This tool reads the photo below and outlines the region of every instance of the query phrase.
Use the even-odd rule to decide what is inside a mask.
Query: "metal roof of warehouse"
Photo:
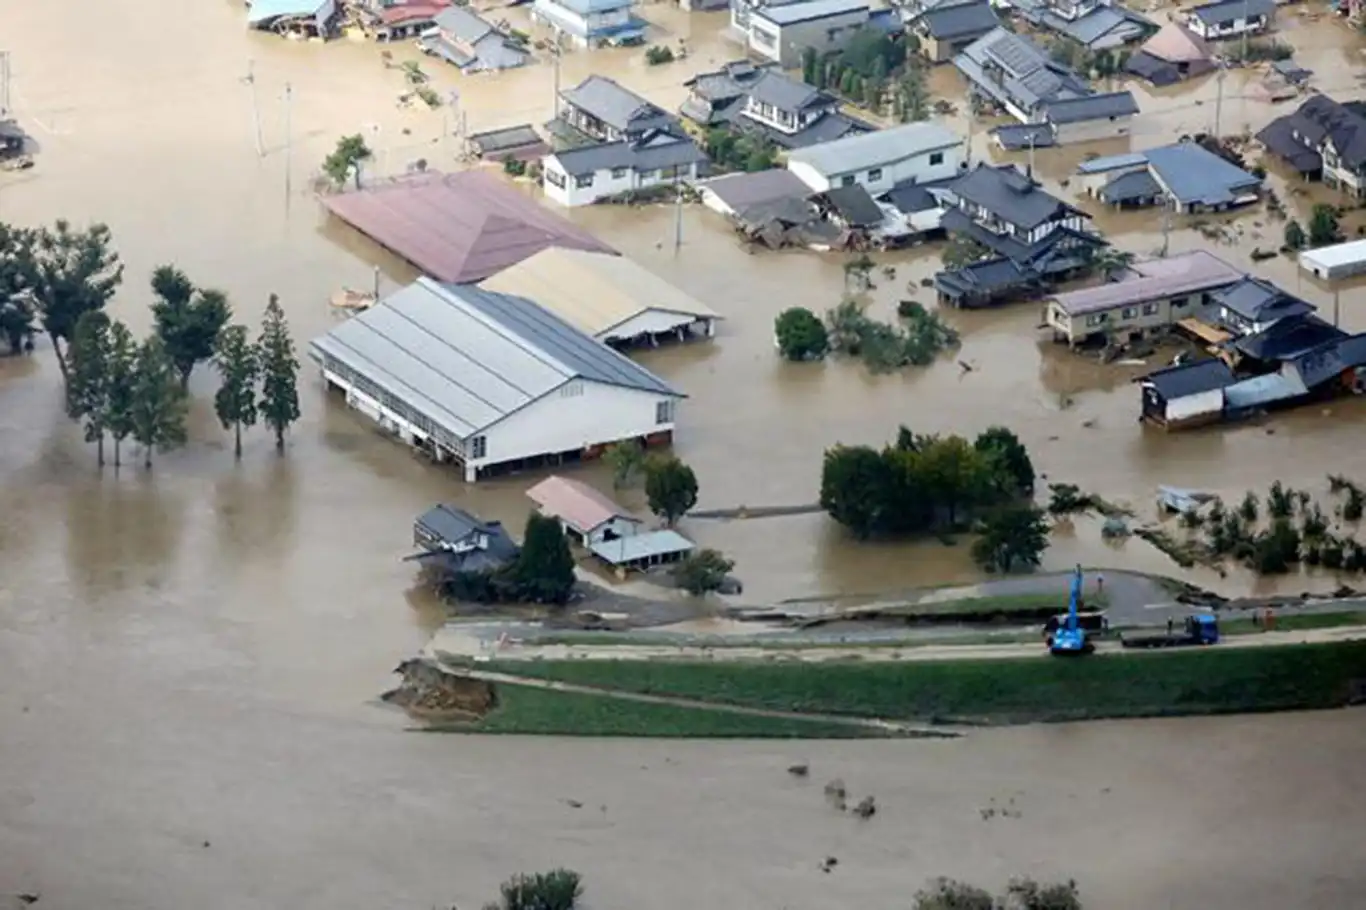
[[[445,285],[423,277],[311,342],[313,352],[340,362],[461,439],[468,438],[572,380],[580,379],[678,397],[682,395],[649,371],[528,300],[465,286]]]
[[[929,122],[915,122],[867,133],[859,134],[792,151],[788,156],[789,163],[801,163],[826,176],[875,168],[938,150],[951,148],[963,143],[963,139],[941,125]]]
[[[331,213],[435,279],[458,283],[476,282],[543,249],[554,245],[615,254],[614,249],[501,179],[482,171],[472,170],[449,175],[433,172],[370,186],[365,189],[322,197],[322,203]]]
[[[485,290],[528,297],[588,335],[599,336],[648,311],[665,311],[691,317],[715,319],[719,317],[714,310],[634,261],[623,257],[559,248],[550,248],[486,280],[481,285]]]

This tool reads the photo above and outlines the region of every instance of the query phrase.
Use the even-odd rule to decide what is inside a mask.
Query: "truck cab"
[[[1202,645],[1212,645],[1218,643],[1220,636],[1217,617],[1212,613],[1201,613],[1187,616],[1185,620],[1185,631],[1188,637],[1195,643]]]

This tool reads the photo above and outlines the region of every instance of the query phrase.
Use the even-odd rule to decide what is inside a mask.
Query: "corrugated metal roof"
[[[796,2],[761,7],[754,10],[753,15],[780,27],[845,14],[869,11],[869,4],[863,0],[800,0]]]
[[[1180,142],[1171,145],[1150,149],[1145,152],[1150,168],[1169,194],[1184,205],[1197,204],[1220,204],[1232,201],[1236,194],[1250,192],[1261,185],[1260,179],[1194,142]]]
[[[694,549],[695,545],[676,531],[661,529],[624,537],[594,544],[590,548],[592,553],[612,565],[623,565],[650,558],[686,553]]]
[[[448,176],[435,172],[321,198],[324,206],[342,220],[434,278],[455,283],[476,282],[543,249],[556,246],[610,253],[617,252],[584,230],[493,175],[473,169]]]
[[[964,140],[941,125],[929,122],[915,122],[873,132],[851,136],[791,152],[788,157],[789,163],[802,163],[827,177],[884,166],[916,156],[960,145]]]
[[[1081,174],[1094,174],[1122,168],[1145,165],[1148,160],[1143,152],[1134,152],[1098,157],[1082,162],[1076,170]]]
[[[423,277],[311,342],[315,353],[337,360],[460,438],[468,438],[575,378],[673,396],[683,397],[658,377],[528,300],[465,286],[443,285]]]
[[[1204,250],[1196,250],[1167,258],[1136,263],[1131,268],[1139,277],[1059,294],[1053,297],[1054,304],[1070,316],[1078,316],[1175,296],[1210,290],[1235,283],[1245,277],[1245,272]]]
[[[1366,240],[1356,240],[1301,252],[1298,257],[1302,267],[1308,270],[1315,268],[1326,270],[1341,266],[1360,263],[1366,260]]]
[[[1105,185],[1099,193],[1100,198],[1107,203],[1116,204],[1145,200],[1162,199],[1164,189],[1147,169],[1119,175]]]
[[[1133,115],[1139,112],[1138,104],[1130,91],[1120,91],[1052,101],[1047,103],[1047,117],[1050,122],[1063,124]]]
[[[587,534],[615,518],[624,518],[638,524],[639,520],[634,518],[621,506],[602,493],[585,483],[556,474],[537,483],[528,490],[526,495],[537,505],[543,514],[556,518],[583,534]]]
[[[482,282],[483,289],[529,298],[554,313],[581,331],[596,337],[610,335],[611,330],[645,312],[656,310],[700,318],[719,318],[712,309],[629,258],[552,247]]]
[[[1308,390],[1298,377],[1277,373],[1272,373],[1251,378],[1227,386],[1224,390],[1226,408],[1231,411],[1236,411],[1263,407],[1297,397],[1306,394]]]

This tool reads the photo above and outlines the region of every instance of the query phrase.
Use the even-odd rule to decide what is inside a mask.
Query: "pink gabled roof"
[[[409,0],[409,2],[383,8],[378,11],[378,19],[387,27],[412,21],[420,21],[432,19],[438,13],[448,8],[451,4],[450,0]]]
[[[1141,50],[1153,56],[1171,63],[1192,63],[1211,60],[1212,54],[1209,45],[1201,38],[1177,22],[1168,22],[1142,46]]]
[[[338,218],[439,281],[462,284],[480,281],[551,246],[617,255],[619,252],[497,177],[483,171],[471,170],[447,175],[435,172],[402,178],[358,190],[324,197],[323,205]]]
[[[636,523],[640,521],[629,515],[623,508],[606,496],[588,485],[572,479],[554,475],[538,483],[528,490],[527,495],[539,508],[542,513],[560,520],[581,533],[587,533],[615,518],[624,518]]]

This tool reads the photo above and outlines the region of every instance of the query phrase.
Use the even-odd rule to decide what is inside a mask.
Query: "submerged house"
[[[798,149],[872,131],[874,126],[842,113],[840,100],[836,96],[785,74],[773,64],[759,65],[739,61],[725,64],[720,70],[701,74],[684,83],[690,92],[680,108],[681,115],[702,128],[728,127],[760,135],[782,149]]]
[[[310,37],[326,37],[332,33],[338,16],[337,0],[249,0],[247,16],[247,23],[249,28]]]
[[[614,142],[639,139],[648,133],[671,132],[682,134],[682,128],[675,117],[609,77],[592,75],[573,88],[561,92],[558,120],[586,138],[600,142]]]
[[[1320,177],[1324,183],[1360,198],[1366,195],[1366,104],[1359,102],[1340,103],[1325,95],[1315,95],[1301,104],[1297,110],[1272,122],[1255,136],[1268,152],[1285,162],[1306,178]]]
[[[1096,158],[1082,163],[1078,169],[1080,186],[1091,196],[1116,207],[1164,205],[1181,214],[1221,211],[1259,201],[1262,180],[1195,142],[1184,141],[1144,151]]]
[[[681,560],[695,548],[693,543],[671,529],[644,530],[643,523],[602,493],[582,482],[560,476],[552,476],[531,487],[526,494],[536,504],[540,514],[558,520],[568,537],[613,568],[640,570]]]
[[[1185,428],[1213,423],[1222,419],[1225,406],[1224,390],[1237,382],[1236,376],[1223,360],[1209,359],[1165,368],[1141,377],[1138,381],[1141,392],[1141,420],[1166,429]]]
[[[1138,112],[1137,103],[1129,91],[1097,93],[1077,72],[1053,60],[1045,51],[1024,37],[1000,28],[977,40],[954,58],[954,65],[967,81],[971,99],[1003,110],[1018,121],[1020,126],[1005,126],[992,132],[1005,148],[1036,147],[1101,140],[1129,135],[1133,116]]]
[[[957,307],[988,306],[1014,296],[1033,296],[1051,283],[1088,269],[1097,251],[1109,244],[1090,230],[1090,216],[1043,190],[1037,182],[1013,166],[998,167],[982,164],[955,180],[943,192],[950,205],[941,218],[943,228],[987,249],[987,257],[960,268],[942,270],[934,276],[935,286],[942,302]]]
[[[530,13],[532,21],[541,24],[578,47],[591,48],[637,44],[645,40],[648,24],[634,14],[635,0],[534,0]]]
[[[1157,26],[1149,19],[1112,0],[1012,0],[1012,5],[1024,19],[1037,27],[1044,28],[1072,41],[1093,52],[1115,48],[1140,40],[1156,30]]]
[[[989,0],[945,0],[906,18],[907,29],[917,37],[919,53],[934,64],[948,62],[977,40],[1000,26],[1000,21]]]
[[[1196,35],[1207,40],[1214,40],[1261,32],[1269,28],[1273,20],[1276,8],[1276,0],[1217,0],[1184,10],[1185,23]]]
[[[1207,42],[1183,25],[1173,21],[1165,24],[1125,62],[1125,71],[1138,76],[1159,87],[1178,83],[1213,71],[1216,67],[1213,54]]]
[[[691,185],[705,175],[709,160],[704,151],[690,138],[659,129],[635,138],[602,143],[555,152],[542,160],[543,184],[546,198],[566,207],[587,205],[629,193],[682,184]]]
[[[495,571],[509,565],[517,559],[520,549],[500,522],[482,520],[466,510],[446,504],[440,504],[423,513],[414,521],[413,544],[420,551],[407,559],[420,563],[423,568],[452,574]]]
[[[415,38],[436,26],[436,15],[452,6],[449,0],[407,0],[401,3],[390,0],[368,0],[351,6],[367,35],[373,40],[384,42]]]
[[[870,7],[867,0],[798,0],[792,2],[759,6],[751,9],[747,15],[746,46],[752,54],[777,63],[785,69],[798,67],[807,48],[812,48],[819,54],[842,50],[870,20]]]
[[[436,15],[434,27],[424,32],[418,43],[423,52],[457,66],[463,73],[490,72],[520,67],[529,61],[530,53],[518,40],[500,30],[467,8],[458,6],[443,10]]]
[[[942,125],[926,121],[905,124],[793,151],[787,156],[787,168],[815,192],[823,192],[840,187],[863,186],[873,197],[888,191],[898,184],[909,182],[932,182],[959,175],[964,166],[964,140]]]

